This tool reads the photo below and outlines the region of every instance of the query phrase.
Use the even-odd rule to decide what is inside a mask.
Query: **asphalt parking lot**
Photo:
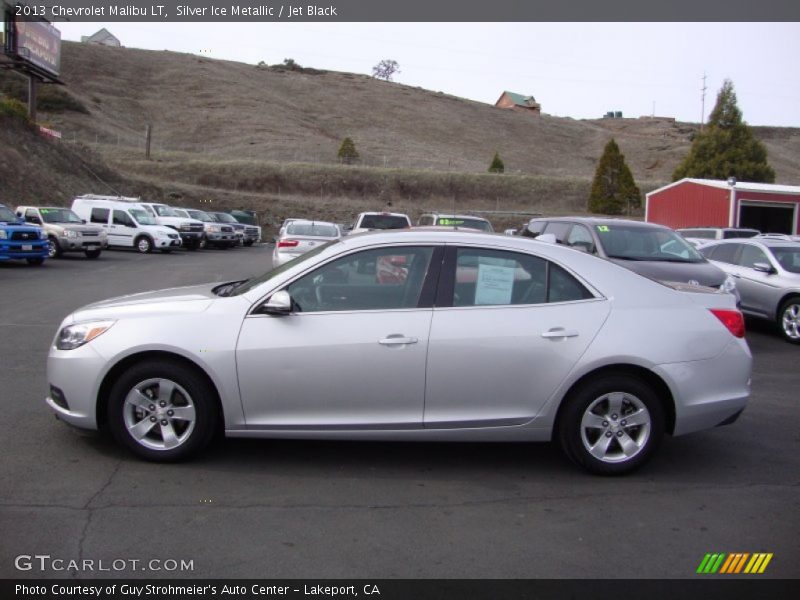
[[[62,318],[80,305],[113,296],[163,287],[240,278],[269,269],[271,246],[228,250],[145,255],[109,251],[92,263],[78,256],[48,262],[39,269],[20,264],[0,264],[0,577],[63,577],[71,574],[52,570],[20,572],[14,567],[17,555],[45,554],[67,560],[193,560],[193,571],[84,572],[82,576],[317,578],[571,578],[575,577],[690,578],[708,552],[774,552],[774,557],[763,577],[800,577],[800,423],[798,407],[800,349],[781,341],[768,325],[749,320],[747,338],[756,359],[750,406],[735,425],[665,441],[655,459],[632,476],[611,479],[589,476],[571,465],[554,445],[544,444],[438,444],[220,440],[194,462],[163,465],[141,462],[103,436],[82,436],[55,420],[43,400],[48,389],[43,372],[49,345]]]

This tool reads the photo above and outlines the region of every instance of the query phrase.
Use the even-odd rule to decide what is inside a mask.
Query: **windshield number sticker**
[[[606,233],[610,231],[608,226],[604,225],[599,225],[598,224],[597,229],[599,232]]]

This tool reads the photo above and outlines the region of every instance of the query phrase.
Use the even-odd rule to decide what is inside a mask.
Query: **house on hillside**
[[[121,47],[121,43],[119,39],[108,31],[105,27],[90,36],[81,36],[81,42],[85,43],[103,45],[115,47]]]
[[[541,105],[535,101],[534,96],[527,96],[507,91],[504,91],[495,104],[496,108],[508,109],[523,112],[527,112],[536,115],[540,115],[541,111]]]

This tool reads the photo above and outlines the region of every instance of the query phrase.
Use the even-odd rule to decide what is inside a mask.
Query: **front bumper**
[[[48,255],[48,240],[38,240],[22,241],[2,240],[0,243],[0,260],[5,260],[35,258],[46,258]]]
[[[105,249],[108,247],[107,238],[81,236],[74,238],[59,236],[58,241],[59,247],[62,252],[83,252],[88,250]]]
[[[46,403],[60,419],[71,425],[84,429],[98,430],[96,403],[102,373],[108,362],[88,344],[73,350],[58,350],[52,346],[47,361],[47,381],[50,386],[57,388],[59,397],[57,403],[52,393],[47,396]]]
[[[180,231],[179,233],[181,241],[183,246],[190,247],[195,247],[199,245],[204,237],[204,233],[202,231],[198,232],[192,232]]]

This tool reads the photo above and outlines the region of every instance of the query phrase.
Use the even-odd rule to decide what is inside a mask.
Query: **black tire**
[[[127,368],[114,384],[108,398],[108,423],[110,431],[117,442],[141,458],[157,462],[172,462],[185,459],[200,451],[210,442],[218,428],[219,414],[216,398],[205,377],[194,368],[181,362],[172,360],[145,360]],[[154,393],[155,397],[152,406],[155,410],[151,412],[147,406],[139,410],[125,401],[129,393],[144,386],[146,393]],[[159,406],[161,386],[153,383],[148,389],[147,382],[151,380],[168,380],[176,385],[175,392],[163,401],[171,403],[164,407]],[[155,411],[168,411],[170,406],[176,410],[185,409],[191,404],[194,408],[194,421],[192,426],[178,417],[168,417]],[[162,425],[166,421],[179,442],[176,447],[154,447],[165,444]],[[129,431],[128,423],[150,425],[149,430],[145,432],[140,441]]]
[[[779,308],[776,319],[779,332],[783,339],[788,342],[794,344],[800,344],[800,296],[792,296],[783,301]]]
[[[61,257],[63,253],[57,240],[53,237],[48,237],[48,258],[57,258]]]
[[[249,241],[245,241],[244,244],[246,247],[250,247],[253,245],[254,241],[252,240],[247,240]]]
[[[29,265],[34,266],[42,266],[44,263],[45,259],[40,257],[41,258],[27,258],[26,260]]]
[[[147,236],[138,236],[134,242],[134,246],[136,250],[140,253],[144,254],[148,254],[152,252],[153,247],[153,243],[151,239]]]
[[[208,245],[208,241],[206,237],[204,235],[199,242],[197,247],[202,250],[207,249]]]
[[[633,471],[650,459],[660,443],[665,429],[664,411],[658,396],[648,384],[635,376],[624,374],[607,374],[587,382],[571,393],[561,410],[557,425],[557,436],[562,449],[572,461],[592,473],[603,475],[621,475]],[[633,418],[633,408],[638,409],[636,420],[643,420],[643,425],[632,425],[626,421]],[[583,421],[584,417],[593,424],[584,428]],[[589,447],[594,447],[601,457],[591,453]],[[621,409],[617,410],[612,402],[618,403]],[[630,450],[623,450],[623,442]]]
[[[87,259],[97,259],[101,255],[102,251],[101,249],[97,249],[93,250],[85,250],[84,253]]]

